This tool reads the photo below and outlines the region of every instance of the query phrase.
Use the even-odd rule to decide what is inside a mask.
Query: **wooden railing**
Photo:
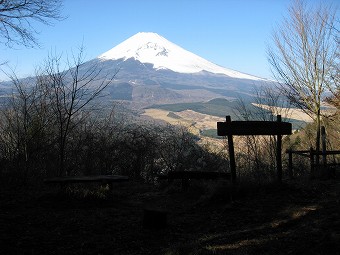
[[[327,150],[326,147],[326,135],[325,128],[323,125],[321,128],[322,147],[322,151],[317,151],[312,148],[312,147],[308,150],[296,150],[288,149],[287,148],[286,153],[288,153],[288,173],[290,178],[293,178],[293,154],[296,154],[300,156],[309,158],[310,162],[310,173],[312,178],[316,177],[315,172],[316,168],[318,169],[322,166],[324,173],[322,174],[326,174],[329,178],[330,176],[330,166],[335,166],[340,165],[340,163],[336,163],[336,162],[331,163],[327,162],[327,156],[330,155],[340,155],[340,150]],[[322,160],[320,164],[319,157],[322,156]]]
[[[317,151],[312,149],[314,148],[310,148],[310,150],[297,150],[287,149],[286,152],[288,155],[288,170],[289,178],[293,178],[294,177],[293,170],[293,154],[295,154],[304,157],[309,158],[310,164],[310,173],[312,177],[315,177],[315,170],[320,168],[321,167],[322,167],[324,171],[327,171],[323,174],[330,175],[329,171],[329,167],[332,166],[340,166],[340,163],[335,162],[331,163],[330,164],[327,160],[327,156],[330,155],[340,155],[340,150],[333,150]],[[316,157],[317,157],[322,155],[322,159],[321,163],[317,163]]]

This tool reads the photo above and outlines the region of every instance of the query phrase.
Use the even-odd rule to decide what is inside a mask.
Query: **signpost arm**
[[[230,134],[227,135],[228,139],[229,155],[230,161],[231,175],[232,183],[235,184],[236,182],[236,168],[235,155],[234,151],[233,136]],[[226,116],[226,121],[227,125],[231,125],[231,118],[230,116]]]

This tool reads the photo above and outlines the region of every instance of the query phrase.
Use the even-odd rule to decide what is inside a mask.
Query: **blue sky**
[[[74,0],[65,0],[62,13],[67,18],[62,21],[56,21],[53,26],[46,26],[39,24],[35,24],[35,28],[39,31],[38,39],[41,47],[32,49],[16,46],[14,50],[0,44],[0,62],[7,60],[12,68],[22,77],[34,74],[35,67],[42,63],[50,51],[71,55],[72,51],[76,52],[80,45],[85,45],[86,60],[94,58],[138,32],[156,32],[176,44],[216,64],[242,72],[266,78],[271,78],[270,68],[267,61],[266,52],[267,43],[271,43],[271,35],[273,30],[282,20],[292,0],[136,0],[98,0],[94,1]],[[326,0],[322,2],[337,4],[337,0]],[[309,0],[308,3],[319,3],[319,0]],[[3,74],[0,74],[0,80],[5,79]]]

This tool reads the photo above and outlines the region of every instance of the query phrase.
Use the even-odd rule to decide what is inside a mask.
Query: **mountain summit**
[[[101,54],[98,58],[103,61],[108,60],[116,60],[123,59],[124,61],[130,59],[138,60],[142,63],[148,63],[153,65],[156,70],[168,69],[180,73],[197,73],[203,71],[205,71],[216,74],[223,74],[233,78],[256,80],[263,80],[260,78],[242,73],[219,66],[204,59],[192,53],[169,41],[156,33],[148,32],[139,32],[105,53]]]

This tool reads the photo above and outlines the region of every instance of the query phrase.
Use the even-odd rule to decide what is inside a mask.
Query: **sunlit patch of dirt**
[[[209,250],[213,251],[222,250],[224,251],[238,249],[242,249],[248,246],[261,245],[266,244],[264,243],[268,242],[268,238],[257,238],[255,239],[250,239],[238,241],[235,243],[221,245],[207,246],[206,249]]]
[[[321,209],[320,206],[316,205],[311,205],[313,206],[309,206],[298,208],[297,209],[292,211],[291,214],[291,218],[294,219],[298,219],[304,216],[309,213],[309,212],[314,211]]]

